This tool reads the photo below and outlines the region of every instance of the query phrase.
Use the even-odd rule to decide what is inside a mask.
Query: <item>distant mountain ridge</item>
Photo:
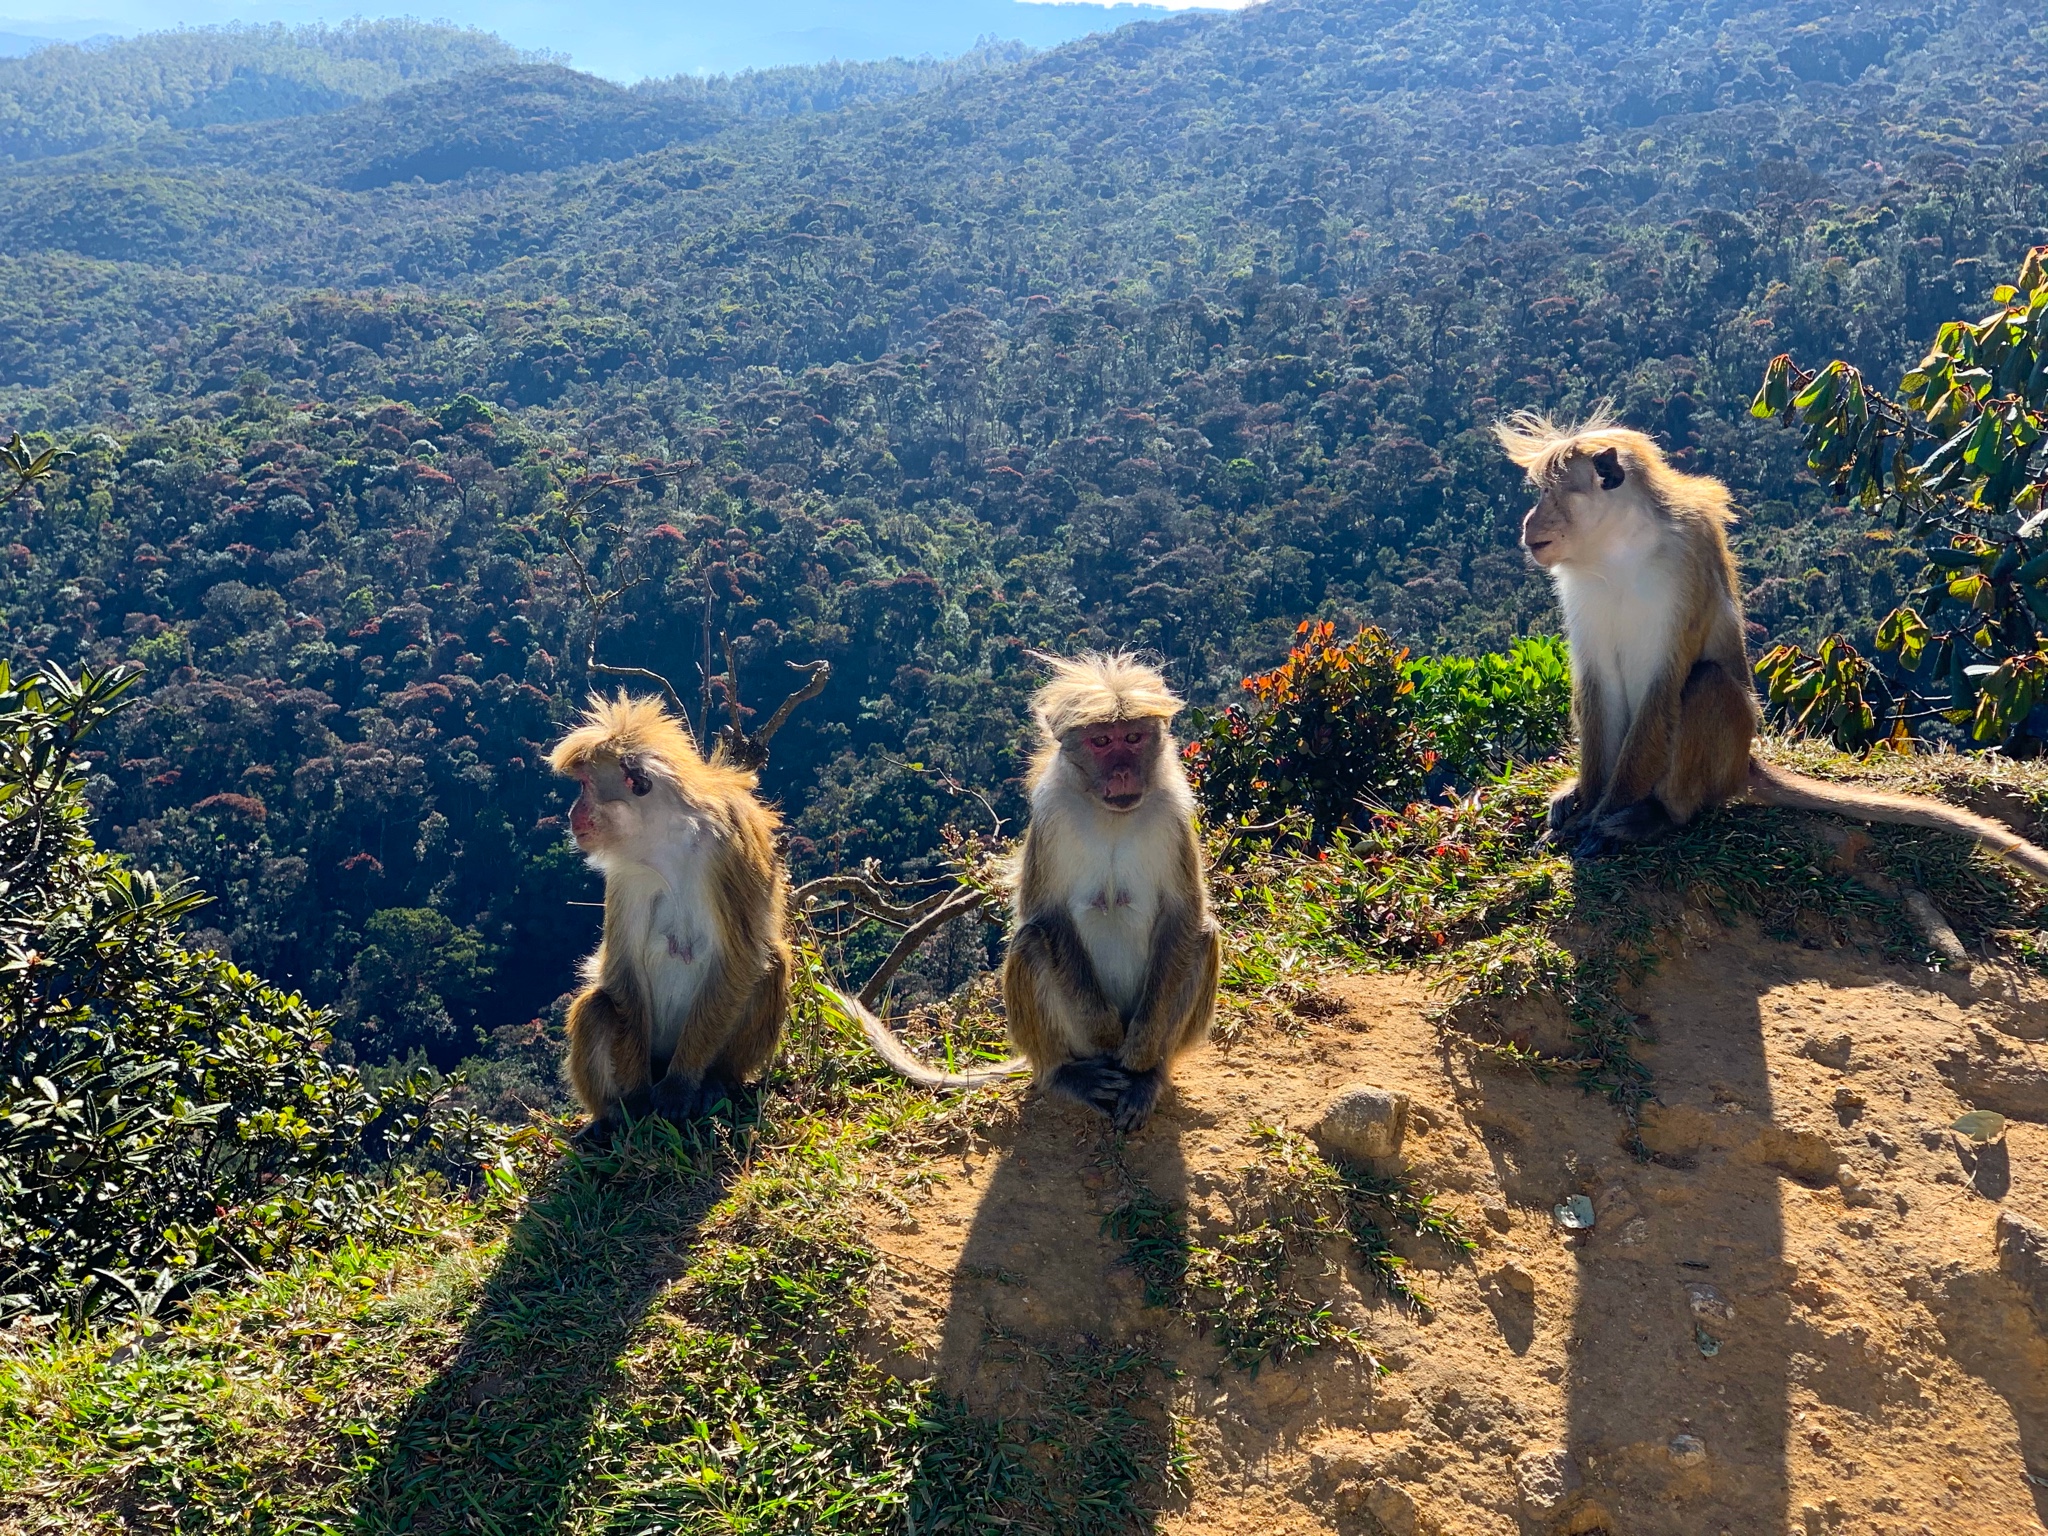
[[[88,46],[58,43],[15,58],[0,58],[0,160],[26,160],[76,152],[135,136],[155,127],[187,128],[326,112],[387,94],[406,84],[482,67],[517,64],[524,56],[495,37],[478,31],[404,20],[331,26],[234,26],[170,32]]]

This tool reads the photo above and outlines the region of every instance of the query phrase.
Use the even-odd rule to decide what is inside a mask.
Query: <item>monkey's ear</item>
[[[1625,474],[1620,462],[1617,449],[1610,447],[1594,455],[1592,461],[1603,489],[1610,490],[1616,489],[1624,483]]]
[[[621,757],[619,766],[631,792],[637,797],[643,797],[651,792],[652,785],[651,781],[642,769],[637,755],[629,754]]]

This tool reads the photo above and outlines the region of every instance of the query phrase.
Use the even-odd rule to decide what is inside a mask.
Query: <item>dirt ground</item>
[[[2042,1533],[2048,1516],[2048,1336],[2019,1289],[1997,1271],[1993,1232],[1999,1206],[2048,1223],[2048,1011],[2040,994],[1885,965],[1850,948],[1790,946],[1700,920],[1633,1000],[1655,1042],[1643,1050],[1662,1102],[1645,1123],[1651,1161],[1631,1156],[1617,1112],[1568,1083],[1480,1065],[1427,1021],[1428,993],[1416,974],[1345,977],[1328,984],[1329,1015],[1206,1048],[1186,1061],[1159,1116],[1125,1151],[1129,1169],[1170,1205],[1185,1205],[1195,1242],[1228,1230],[1258,1121],[1308,1127],[1338,1085],[1361,1081],[1410,1093],[1417,1111],[1404,1152],[1422,1187],[1440,1192],[1481,1245],[1467,1260],[1410,1247],[1434,1310],[1417,1316],[1374,1296],[1354,1262],[1339,1258],[1343,1313],[1386,1373],[1343,1346],[1251,1374],[1229,1368],[1184,1320],[1153,1306],[1101,1219],[1119,1197],[1104,1133],[1081,1111],[1029,1102],[902,1215],[875,1207],[870,1237],[891,1259],[876,1305],[906,1349],[902,1365],[991,1412],[1022,1395],[1018,1342],[1055,1354],[1094,1341],[1135,1341],[1179,1367],[1165,1387],[1192,1453],[1191,1493],[1164,1501],[1160,1533],[1675,1533]],[[1946,1127],[1973,1106],[2011,1116],[2006,1142],[1978,1152]],[[1574,1193],[1592,1198],[1593,1231],[1565,1232],[1552,1209]]]

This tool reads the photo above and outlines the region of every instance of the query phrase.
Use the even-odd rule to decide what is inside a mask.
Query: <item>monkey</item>
[[[584,985],[568,1011],[568,1069],[574,1091],[592,1118],[578,1138],[589,1144],[608,1139],[625,1118],[654,1114],[679,1124],[700,1115],[730,1090],[760,1078],[776,1055],[788,1006],[793,963],[786,931],[787,881],[775,844],[779,818],[758,799],[754,775],[701,754],[689,733],[654,697],[629,698],[623,691],[612,701],[593,695],[583,720],[550,751],[550,767],[581,785],[569,821],[574,844],[606,879],[601,943],[581,968]]]
[[[1519,413],[1496,426],[1496,437],[1540,495],[1522,523],[1521,545],[1553,581],[1571,647],[1572,719],[1579,741],[1579,774],[1550,800],[1545,838],[1589,858],[1688,822],[1704,808],[1743,801],[1944,831],[1975,839],[2036,878],[2048,882],[2048,853],[1995,822],[1930,800],[1823,782],[1766,764],[1752,753],[1760,716],[1747,651],[1735,563],[1725,533],[1734,516],[1730,494],[1719,481],[1674,469],[1654,441],[1598,412],[1578,426],[1560,426],[1534,413]]]
[[[1100,1111],[1125,1133],[1142,1129],[1157,1103],[1174,1059],[1206,1038],[1214,1015],[1221,959],[1220,930],[1210,910],[1192,795],[1167,723],[1184,707],[1157,671],[1127,654],[1088,653],[1071,660],[1050,659],[1054,674],[1032,701],[1041,741],[1028,778],[1030,817],[1015,869],[1014,918],[1001,976],[1009,1034],[1042,1088]]]

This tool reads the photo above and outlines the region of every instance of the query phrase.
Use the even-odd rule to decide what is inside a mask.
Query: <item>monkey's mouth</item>
[[[1104,803],[1112,809],[1120,811],[1127,811],[1135,808],[1143,798],[1142,793],[1124,793],[1120,794],[1107,794],[1103,796]]]

